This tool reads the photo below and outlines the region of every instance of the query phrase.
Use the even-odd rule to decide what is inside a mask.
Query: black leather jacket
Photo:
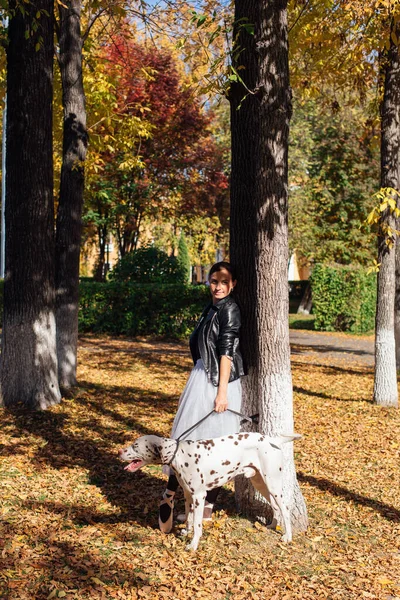
[[[243,361],[239,346],[239,333],[241,322],[239,307],[231,296],[227,296],[216,303],[207,306],[190,338],[190,347],[194,363],[196,354],[194,346],[197,342],[200,356],[210,381],[217,387],[219,383],[219,362],[222,355],[232,358],[229,382],[233,381],[244,375]]]

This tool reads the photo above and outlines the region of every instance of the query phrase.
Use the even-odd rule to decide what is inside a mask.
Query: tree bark
[[[245,414],[260,413],[259,431],[268,435],[293,433],[293,408],[288,319],[288,293],[287,270],[289,253],[288,246],[288,141],[291,101],[288,67],[287,2],[283,0],[235,0],[236,69],[246,86],[238,81],[232,85],[230,92],[232,144],[231,209],[231,260],[238,270],[237,293],[243,316],[241,343],[249,374],[243,380],[243,410]],[[307,509],[296,478],[292,443],[282,447],[285,455],[284,482],[284,499],[291,512],[294,532],[307,529]],[[268,508],[246,478],[237,479],[236,489],[238,504],[242,512],[268,518]],[[254,36],[249,34],[243,23],[254,24]]]
[[[71,0],[58,5],[60,20],[59,51],[59,62],[62,80],[64,121],[63,126],[63,158],[60,183],[60,192],[57,216],[56,237],[56,313],[57,335],[58,377],[61,389],[68,389],[76,384],[78,327],[79,283],[79,266],[82,226],[82,215],[84,188],[84,162],[86,158],[87,145],[86,112],[82,72],[82,42],[80,22],[82,0]]]
[[[398,399],[394,327],[395,289],[395,236],[392,236],[392,244],[387,244],[388,236],[384,228],[389,227],[394,230],[396,226],[396,220],[391,210],[389,208],[382,214],[378,242],[378,262],[380,266],[377,278],[377,301],[375,339],[375,361],[374,402],[383,406],[398,406]],[[390,187],[397,190],[399,186],[400,121],[399,117],[400,105],[400,70],[399,49],[390,36],[390,48],[387,54],[385,65],[384,95],[381,113],[381,188]],[[393,20],[391,30],[396,36],[400,36],[400,29]]]
[[[95,281],[101,282],[105,280],[106,251],[106,247],[109,234],[107,224],[102,226],[98,226],[97,229],[99,244],[99,252],[98,256],[96,260],[95,267],[93,275]]]
[[[15,0],[10,0],[11,15],[9,23],[9,42],[7,48],[7,95],[8,105],[7,128],[6,181],[7,196],[5,214],[7,241],[2,350],[0,373],[2,401],[9,409],[44,409],[60,401],[57,373],[54,273],[54,216],[53,193],[52,120],[53,59],[53,0],[38,0],[34,3],[25,3],[23,13]],[[38,24],[38,31],[34,30],[33,23]]]
[[[395,261],[396,264],[395,269],[395,297],[394,320],[395,347],[396,349],[396,369],[399,370],[400,368],[400,244],[396,238]],[[396,229],[399,230],[400,226],[400,219],[398,219]]]

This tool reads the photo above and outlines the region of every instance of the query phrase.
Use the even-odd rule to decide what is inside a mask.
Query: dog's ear
[[[162,461],[162,445],[155,443],[153,446],[153,450],[156,457],[158,459],[161,461]]]

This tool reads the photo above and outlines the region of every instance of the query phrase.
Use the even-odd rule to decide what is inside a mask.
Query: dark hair
[[[232,279],[232,281],[237,281],[236,270],[229,262],[224,261],[220,261],[220,262],[215,263],[211,268],[209,272],[208,279],[210,279],[213,273],[220,271],[224,269],[228,271],[231,275]]]

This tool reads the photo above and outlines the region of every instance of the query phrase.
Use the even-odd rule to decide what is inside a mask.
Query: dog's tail
[[[294,433],[290,435],[285,435],[281,434],[277,436],[280,441],[280,445],[297,440],[301,438],[303,436],[300,434]]]

